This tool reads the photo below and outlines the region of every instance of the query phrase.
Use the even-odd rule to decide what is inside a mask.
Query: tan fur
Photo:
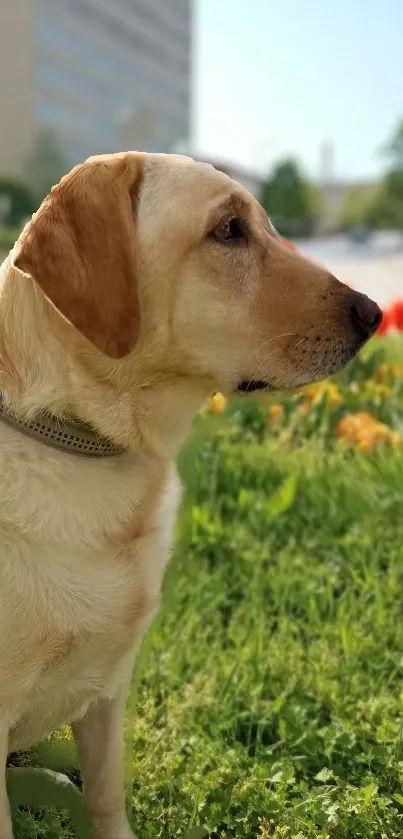
[[[135,237],[133,233],[135,207],[143,173],[143,157],[116,156],[104,160],[95,158],[76,168],[57,185],[52,190],[19,239],[14,252],[14,262],[17,267],[36,280],[48,298],[65,317],[99,348],[108,354],[118,358],[128,353],[136,343],[140,325],[140,318],[136,272]],[[105,231],[103,216],[99,211],[103,206],[114,221]],[[42,260],[46,250],[46,262]]]
[[[158,606],[162,577],[168,559],[179,498],[179,485],[172,459],[188,435],[193,418],[208,395],[216,389],[231,393],[242,380],[263,379],[273,388],[292,387],[325,375],[340,367],[363,343],[350,317],[352,292],[320,268],[287,250],[275,236],[261,207],[244,189],[210,167],[179,156],[126,154],[93,158],[67,175],[43,203],[0,270],[0,389],[13,410],[26,417],[43,410],[79,417],[128,451],[122,457],[93,461],[54,451],[0,421],[0,838],[11,839],[11,829],[4,787],[4,762],[7,751],[30,746],[63,723],[73,722],[83,770],[85,792],[99,838],[128,839],[132,834],[125,815],[121,762],[124,701],[130,678],[134,654]],[[222,242],[223,225],[235,216],[241,219],[247,240],[234,243]]]

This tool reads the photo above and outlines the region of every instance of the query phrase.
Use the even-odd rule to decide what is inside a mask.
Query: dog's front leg
[[[111,700],[101,699],[91,705],[83,718],[73,723],[72,728],[78,751],[81,767],[85,800],[93,821],[96,839],[135,839],[127,818],[125,810],[124,761],[124,741],[123,728],[126,692],[122,692],[119,696]]]
[[[6,762],[8,750],[8,739],[9,733],[8,726],[3,727],[0,718],[0,839],[13,839],[13,833],[8,799],[6,787]]]

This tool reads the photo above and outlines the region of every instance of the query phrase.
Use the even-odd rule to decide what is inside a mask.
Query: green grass
[[[403,836],[403,632],[402,609],[403,571],[403,450],[361,455],[334,442],[323,408],[321,417],[327,432],[288,438],[263,431],[262,407],[253,402],[235,406],[228,420],[199,420],[191,445],[179,461],[188,489],[179,525],[175,554],[166,578],[164,607],[140,654],[127,716],[128,779],[131,819],[140,839],[183,837],[192,826],[204,826],[212,838],[269,839],[387,839]],[[18,837],[71,837],[69,822],[52,810],[44,814],[27,810],[17,814]],[[46,742],[35,756],[37,762],[62,768],[73,764],[70,741]],[[400,390],[387,407],[398,428],[403,414]],[[382,417],[386,405],[378,405]]]

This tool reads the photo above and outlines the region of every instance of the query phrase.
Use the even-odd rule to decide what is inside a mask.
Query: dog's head
[[[35,281],[58,313],[80,337],[84,352],[91,350],[121,361],[125,370],[143,368],[148,382],[166,377],[202,378],[213,389],[229,392],[294,387],[333,373],[351,358],[376,329],[382,317],[376,304],[339,282],[325,270],[286,248],[273,230],[262,207],[245,189],[211,166],[173,155],[131,153],[94,157],[71,171],[51,192],[20,237],[13,254],[14,265]]]

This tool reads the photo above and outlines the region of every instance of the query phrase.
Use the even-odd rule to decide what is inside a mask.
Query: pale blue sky
[[[403,112],[403,0],[251,0],[195,0],[195,49],[194,146],[197,151],[216,158],[236,162],[245,167],[260,170],[276,157],[288,153],[297,155],[310,175],[316,176],[319,170],[319,149],[323,140],[332,139],[335,149],[335,173],[341,177],[362,177],[375,175],[383,163],[376,152]]]

